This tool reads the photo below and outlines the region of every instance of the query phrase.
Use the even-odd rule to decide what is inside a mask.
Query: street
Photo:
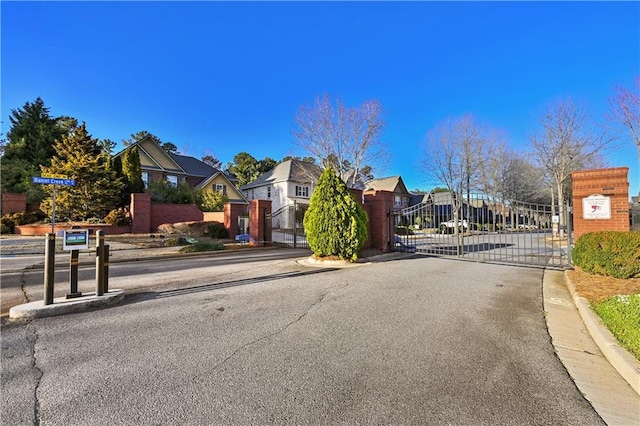
[[[563,424],[587,425],[603,423],[577,389],[555,354],[545,324],[542,302],[540,270],[414,256],[392,261],[358,265],[343,269],[305,267],[289,259],[260,260],[244,265],[205,264],[195,258],[150,265],[138,263],[139,275],[113,277],[114,287],[123,288],[127,279],[140,288],[142,279],[166,279],[165,283],[128,296],[121,305],[105,309],[2,326],[2,417],[5,424],[125,425],[138,424]]]

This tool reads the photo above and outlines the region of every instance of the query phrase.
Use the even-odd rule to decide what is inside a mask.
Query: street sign
[[[35,175],[32,179],[33,183],[37,184],[58,185],[71,186],[75,186],[75,180],[71,179],[52,178],[48,177],[36,177]]]
[[[63,238],[63,250],[67,251],[71,250],[75,250],[88,249],[89,245],[89,229],[74,229],[72,230],[65,230]]]

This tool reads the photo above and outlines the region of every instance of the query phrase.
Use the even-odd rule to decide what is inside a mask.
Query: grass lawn
[[[580,296],[585,297],[590,303],[592,308],[601,318],[603,322],[623,347],[640,360],[640,278],[626,279],[619,279],[611,277],[594,275],[585,272],[577,268],[568,272],[568,275]]]

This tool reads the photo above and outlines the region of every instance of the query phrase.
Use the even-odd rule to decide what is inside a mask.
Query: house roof
[[[185,171],[185,173],[191,176],[202,177],[208,177],[219,172],[220,171],[201,161],[196,158],[172,153],[168,153],[171,158]]]
[[[255,180],[239,188],[241,190],[245,190],[276,183],[289,181],[308,184],[317,181],[322,172],[320,167],[313,163],[305,162],[293,159],[291,159],[278,164],[271,170],[264,173]]]
[[[365,190],[372,190],[393,192],[405,194],[410,195],[400,175],[382,178],[369,180],[370,181],[365,182]]]

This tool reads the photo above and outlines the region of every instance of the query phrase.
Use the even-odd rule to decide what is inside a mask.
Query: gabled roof
[[[249,203],[242,193],[242,192],[238,190],[235,185],[230,179],[228,174],[218,171],[217,172],[207,177],[197,184],[195,188],[202,188],[209,184],[210,182],[214,180],[219,176],[221,176],[228,182],[229,186],[233,187],[238,194],[240,195],[241,199],[240,201],[246,204]],[[237,199],[233,201],[238,201]]]
[[[291,159],[278,164],[271,170],[263,174],[254,181],[240,187],[239,190],[244,190],[272,184],[280,182],[288,182],[286,181],[308,184],[316,182],[322,172],[320,167],[313,163],[305,162],[293,159]]]
[[[208,177],[220,171],[201,161],[196,158],[172,153],[168,153],[171,158],[184,170],[187,175],[199,177]]]
[[[382,178],[369,180],[370,181],[365,182],[365,190],[370,190],[385,191],[405,194],[410,195],[400,175]]]

